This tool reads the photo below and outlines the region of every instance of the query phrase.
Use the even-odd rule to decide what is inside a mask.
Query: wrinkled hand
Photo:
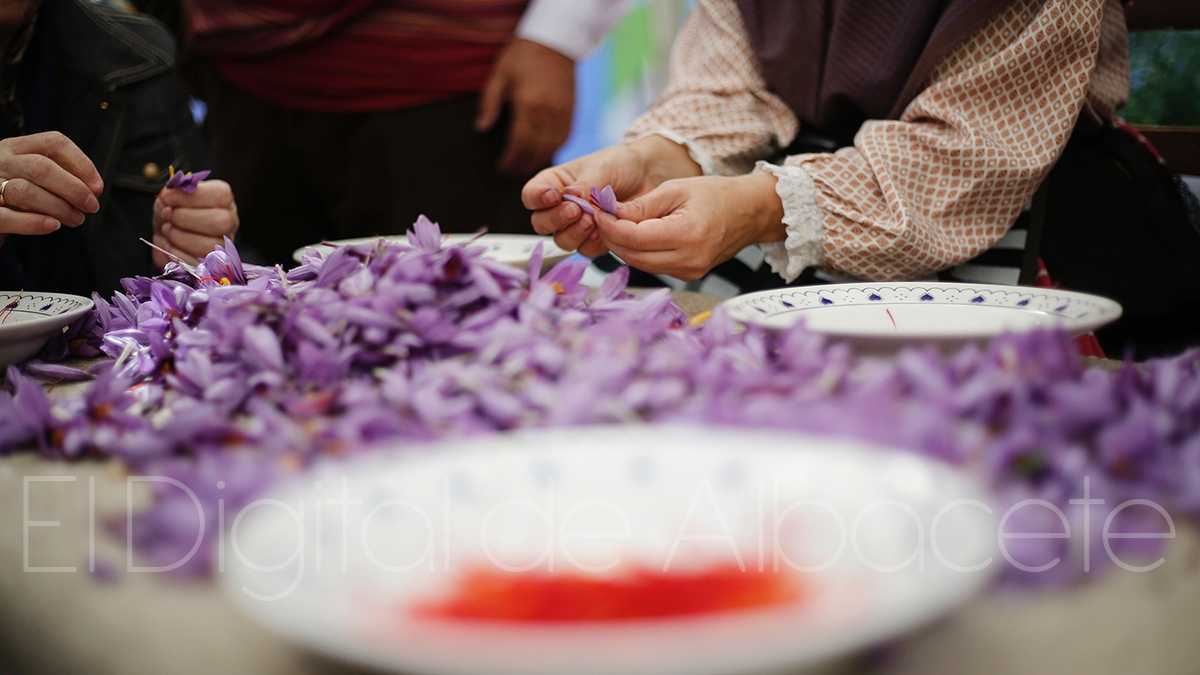
[[[207,180],[199,183],[194,193],[189,194],[179,189],[164,189],[156,198],[153,211],[154,244],[194,266],[201,257],[212,251],[216,245],[222,245],[225,237],[233,238],[239,226],[238,214],[231,187],[223,180]],[[161,269],[170,259],[162,252],[154,250],[153,262]]]
[[[700,278],[718,264],[733,257],[748,244],[784,240],[783,207],[775,191],[776,178],[770,174],[763,173],[734,177],[708,176],[667,181],[644,196],[618,206],[618,217],[597,213],[599,235],[606,247],[633,267],[647,272],[665,274],[684,280]]]
[[[574,62],[566,56],[535,42],[518,39],[508,45],[500,55],[484,88],[476,121],[476,131],[486,131],[496,123],[505,102],[510,103],[511,121],[506,145],[498,165],[499,171],[517,177],[524,177],[547,165],[569,135],[574,105]]]
[[[531,221],[536,233],[554,235],[556,244],[566,250],[577,250],[584,256],[595,257],[608,251],[597,230],[595,217],[584,214],[577,204],[561,199],[564,193],[587,198],[592,187],[612,186],[618,201],[627,201],[648,193],[665,180],[676,177],[699,175],[700,169],[688,156],[686,148],[658,136],[652,136],[623,145],[611,147],[543,171],[527,182],[522,191],[522,200],[525,206],[533,211]]]
[[[83,223],[86,213],[96,213],[99,209],[98,195],[103,192],[103,182],[93,163],[70,139],[58,132],[46,132],[0,140],[0,182],[7,180],[3,194],[4,206],[0,208],[0,239],[6,233],[43,234],[57,230],[62,223],[74,228]]]

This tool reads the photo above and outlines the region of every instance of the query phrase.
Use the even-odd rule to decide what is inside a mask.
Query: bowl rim
[[[43,309],[19,307],[19,311],[39,315],[10,324],[4,323],[4,317],[0,317],[0,343],[10,343],[20,339],[38,335],[44,333],[48,336],[56,329],[62,329],[94,307],[92,299],[77,295],[65,293],[42,291],[31,292],[17,291],[0,291],[0,307],[5,307],[18,297],[22,300],[77,301],[77,305],[55,313],[48,313]]]

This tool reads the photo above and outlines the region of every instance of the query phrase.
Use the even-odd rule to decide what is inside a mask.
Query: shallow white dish
[[[989,499],[971,479],[945,463],[841,439],[742,429],[626,426],[554,429],[490,435],[402,448],[344,463],[329,463],[275,490],[239,513],[226,512],[221,584],[233,602],[258,623],[306,647],[375,668],[419,674],[673,674],[764,673],[816,665],[910,630],[948,612],[982,589],[995,571],[996,522],[981,508],[955,508],[956,501]],[[740,561],[748,571],[773,570],[778,550],[783,571],[797,576],[804,589],[801,599],[750,609],[666,618],[574,623],[526,623],[421,617],[412,608],[450,593],[464,573],[483,564],[534,573],[586,574],[584,566],[621,570],[697,569]],[[947,565],[969,566],[991,562],[975,572],[956,571]],[[936,522],[937,549],[929,535]]]
[[[507,264],[519,265],[528,262],[537,244],[542,242],[544,259],[564,257],[571,254],[556,245],[552,237],[546,236],[515,234],[445,234],[443,238],[443,247],[463,244],[474,240],[473,245],[486,247],[485,256]],[[403,235],[390,235],[349,239],[317,244],[298,249],[292,254],[295,262],[301,262],[306,248],[314,248],[324,256],[333,250],[333,245],[350,245],[370,242],[382,239],[407,244],[409,240]]]
[[[1117,302],[1100,296],[1062,290],[996,285],[932,282],[881,282],[822,285],[768,290],[738,296],[722,303],[734,320],[775,328],[786,328],[803,321],[809,330],[873,346],[913,342],[956,344],[987,339],[1005,332],[1021,332],[1041,328],[1058,328],[1078,336],[1118,319],[1123,311]]]
[[[8,291],[0,293],[0,368],[24,361],[37,354],[53,333],[61,330],[93,307],[92,299],[69,294],[46,292],[22,292]],[[15,301],[15,305],[10,309],[4,309]]]

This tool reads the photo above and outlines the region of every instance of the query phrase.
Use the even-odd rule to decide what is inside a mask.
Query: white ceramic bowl
[[[1089,332],[1119,318],[1123,308],[1111,299],[1079,292],[1018,286],[933,282],[873,282],[821,285],[774,289],[737,296],[722,304],[736,321],[774,328],[785,328],[801,322],[810,330],[850,342],[869,350],[892,350],[909,343],[932,344],[952,348],[971,342],[982,342],[1006,332],[1023,332],[1042,328],[1063,330],[1073,335]]]
[[[956,608],[986,586],[999,564],[967,572],[948,566],[997,559],[995,521],[980,508],[952,508],[966,498],[982,505],[988,494],[958,469],[931,459],[843,439],[748,429],[663,426],[623,426],[534,430],[447,440],[431,446],[407,444],[347,462],[327,462],[238,511],[226,511],[220,580],[228,596],[254,620],[301,645],[381,670],[420,675],[711,675],[794,672],[906,632]],[[624,570],[699,569],[716,564],[750,572],[777,569],[802,577],[805,596],[760,608],[660,618],[551,624],[423,619],[410,612],[428,596],[453,590],[462,574],[479,566],[519,574],[619,574]]]
[[[445,234],[443,238],[443,247],[468,243],[487,248],[484,256],[507,264],[522,265],[528,262],[536,245],[542,242],[544,260],[550,260],[564,257],[571,254],[556,245],[552,237],[520,234]],[[298,249],[293,253],[293,259],[297,262],[301,262],[306,249],[314,248],[324,256],[331,252],[335,246],[360,244],[381,240],[405,244],[409,242],[405,235],[389,235],[349,239],[316,244]]]
[[[20,363],[36,355],[55,332],[60,331],[93,307],[92,299],[63,293],[7,291],[0,293],[0,368],[6,368],[9,364]]]

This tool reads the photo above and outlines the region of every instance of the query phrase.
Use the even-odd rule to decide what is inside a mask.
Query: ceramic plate
[[[911,341],[957,343],[987,339],[1005,332],[1029,331],[1038,328],[1058,328],[1080,335],[1116,320],[1122,313],[1121,305],[1109,299],[1082,293],[1049,289],[995,285],[925,282],[885,282],[823,285],[762,291],[729,299],[723,304],[735,320],[781,329],[802,321],[809,329],[836,337],[876,344],[895,343]]]
[[[839,439],[738,429],[629,426],[546,430],[480,436],[429,446],[398,447],[349,462],[321,466],[236,513],[226,512],[220,579],[228,596],[255,621],[309,648],[383,670],[420,674],[672,674],[764,673],[815,665],[910,630],[954,609],[986,585],[995,569],[996,528],[979,486],[951,467],[925,458]],[[602,584],[638,575],[701,574],[720,568],[736,579],[785,580],[792,593],[740,608],[653,618],[522,621],[451,617],[428,611],[464,594],[463,581],[481,573],[506,582],[568,578]],[[569,594],[555,608],[589,607],[587,602]]]
[[[37,354],[52,334],[61,330],[93,307],[92,300],[79,296],[51,292],[28,293],[10,291],[0,293],[0,367],[22,362]]]
[[[475,239],[474,244],[488,248],[484,255],[504,263],[518,265],[528,262],[536,245],[543,242],[544,260],[566,256],[571,254],[556,245],[552,237],[533,235],[511,234],[485,234],[481,236],[474,234],[448,234],[444,236],[443,246],[462,244]],[[314,248],[323,255],[331,251],[334,245],[351,245],[375,241],[381,239],[407,244],[407,238],[403,235],[349,239],[314,245],[296,250],[293,255],[295,262],[301,262],[306,248]]]

